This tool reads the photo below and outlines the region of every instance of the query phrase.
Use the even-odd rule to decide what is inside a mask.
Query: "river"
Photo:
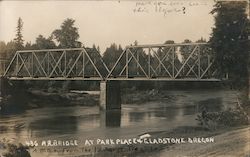
[[[1,115],[0,120],[1,129],[0,134],[0,139],[5,138],[24,143],[31,140],[45,140],[49,139],[54,140],[67,140],[76,139],[80,141],[87,139],[96,139],[100,138],[104,139],[131,138],[148,132],[163,131],[170,130],[182,126],[193,126],[197,125],[196,116],[201,110],[201,106],[206,106],[207,110],[212,111],[216,111],[223,110],[227,108],[235,106],[237,99],[236,91],[218,90],[201,90],[179,91],[171,90],[173,91],[165,91],[164,94],[168,96],[166,100],[148,102],[139,104],[122,104],[122,108],[121,111],[100,111],[98,105],[90,106],[53,107],[46,107],[26,110],[15,114],[5,115]],[[47,155],[51,157],[55,155]],[[35,156],[40,156],[35,153]]]

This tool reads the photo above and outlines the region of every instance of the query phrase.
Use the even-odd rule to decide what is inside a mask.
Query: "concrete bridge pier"
[[[118,81],[104,81],[100,82],[100,106],[101,110],[106,110],[121,109],[121,101],[120,86],[120,82]]]

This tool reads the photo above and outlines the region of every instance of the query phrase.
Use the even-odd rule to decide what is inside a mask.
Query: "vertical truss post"
[[[65,53],[64,58],[64,73],[63,71],[64,78],[67,74],[67,55],[66,54],[68,53]]]
[[[210,56],[211,55],[207,54],[208,64],[207,64],[209,68],[210,64]],[[210,72],[210,67],[208,70],[208,75],[210,75],[211,71]]]
[[[32,72],[31,76],[32,75],[33,78],[34,76],[34,58],[33,53],[35,52],[32,52],[31,55],[31,62]]]
[[[172,78],[174,78],[175,74],[175,52],[173,48],[172,53]]]
[[[17,53],[16,68],[16,76],[18,76],[19,63],[19,53]]]
[[[201,53],[201,49],[199,45],[198,47],[198,76],[200,80],[201,78],[201,60],[200,62],[201,59],[201,55],[200,57]]]
[[[50,52],[47,52],[48,56],[47,54],[47,69],[48,67],[47,72],[47,77],[50,73],[50,59],[49,55],[50,57]]]
[[[151,75],[151,71],[150,73],[151,69],[150,71],[151,67],[151,53],[150,55],[151,50],[152,49],[148,48],[148,76],[150,79]]]
[[[157,75],[160,75],[162,70],[161,71],[162,68],[159,60],[159,74]],[[162,53],[162,51],[160,50],[162,50],[161,46],[158,50],[158,52]],[[163,53],[164,53],[164,52],[163,51]],[[162,59],[162,61],[163,61],[163,60]],[[157,72],[157,69],[156,70]]]
[[[82,55],[82,66],[83,66],[82,70],[83,74],[83,79],[85,76],[85,52],[83,51],[81,51]]]

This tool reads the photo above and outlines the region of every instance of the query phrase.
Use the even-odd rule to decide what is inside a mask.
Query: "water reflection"
[[[158,117],[163,117],[169,120],[171,120],[175,119],[175,118],[178,114],[177,115],[178,110],[181,110],[176,108],[170,108],[172,107],[166,108],[165,107],[162,109],[160,109],[155,112],[155,116]]]
[[[186,106],[188,107],[184,107],[183,110],[183,115],[190,115],[194,114],[198,112],[196,108],[196,106]]]
[[[73,133],[77,131],[77,126],[78,126],[77,122],[77,118],[74,116],[60,116],[58,117],[50,118],[37,120],[30,123],[29,128],[30,129],[33,131],[39,131],[41,135],[42,134],[44,133],[48,135],[55,134],[62,134]]]
[[[99,106],[82,106],[60,107],[47,107],[34,109],[23,111],[18,114],[6,115],[1,115],[0,120],[0,137],[8,137],[13,138],[17,137],[30,138],[40,138],[48,136],[58,137],[71,136],[99,138],[102,137],[107,137],[111,138],[116,137],[126,137],[135,136],[145,132],[170,129],[180,126],[184,126],[196,124],[195,118],[197,113],[201,111],[202,106],[207,108],[208,111],[217,111],[222,109],[229,104],[234,104],[236,99],[232,92],[219,91],[203,92],[203,93],[195,91],[188,92],[178,91],[172,91],[165,94],[172,98],[165,102],[148,102],[144,104],[122,104],[122,110],[102,111],[99,110]],[[18,104],[14,107],[17,108]]]
[[[139,111],[135,112],[130,112],[129,115],[129,122],[138,122],[143,121],[143,120],[145,117],[146,115],[148,117],[149,112],[142,112]]]
[[[121,110],[109,110],[107,111],[100,111],[100,126],[103,127],[120,127],[121,125]]]
[[[213,112],[221,110],[223,107],[223,102],[221,97],[216,97],[218,98],[211,98],[204,100],[198,102],[198,111],[200,112],[204,109],[205,109],[210,112]]]
[[[0,104],[1,107],[0,112],[0,116],[6,115],[21,114],[26,111],[25,110],[27,107],[27,103],[28,105],[29,100],[27,96],[27,95],[22,92],[18,92],[15,96],[10,96],[12,95],[7,96],[7,100],[9,101],[5,101],[5,103],[4,104]]]

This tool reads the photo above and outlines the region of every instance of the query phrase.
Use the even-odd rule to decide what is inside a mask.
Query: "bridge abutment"
[[[100,82],[100,107],[102,110],[106,110],[121,109],[121,103],[120,86],[120,82],[118,81],[104,81]]]

